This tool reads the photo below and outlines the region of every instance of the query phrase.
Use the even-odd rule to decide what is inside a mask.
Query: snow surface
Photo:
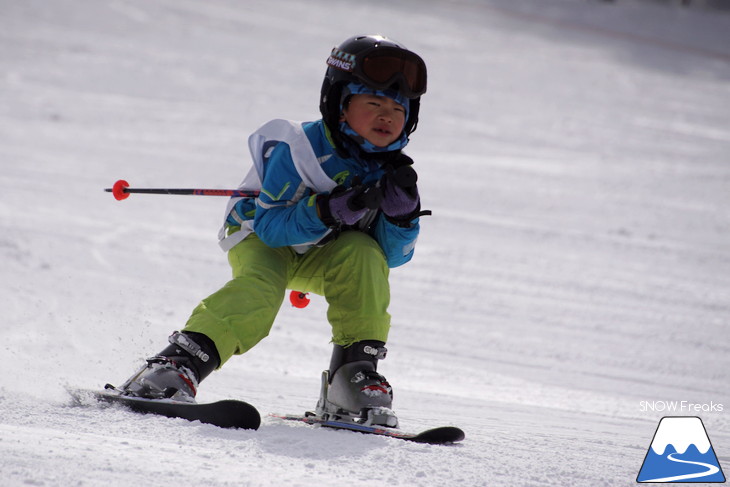
[[[412,486],[562,486],[633,485],[661,416],[700,415],[722,465],[730,466],[730,210],[730,15],[636,1],[539,0],[359,1],[109,0],[0,0],[0,285],[4,322],[0,329],[0,481],[1,485]],[[123,381],[150,355],[165,347],[167,334],[182,327],[194,305],[228,280],[229,268],[215,238],[226,200],[219,198],[135,195],[120,203],[101,190],[122,177],[139,187],[234,187],[249,167],[246,136],[270,118],[315,119],[325,57],[333,46],[354,33],[387,33],[423,55],[431,74],[420,123],[408,151],[417,162],[426,217],[414,261],[392,272],[392,328],[389,357],[380,367],[395,388],[395,407],[407,431],[453,423],[467,431],[463,445],[439,447],[286,424],[266,417],[260,431],[238,431],[72,403],[66,388],[95,388]],[[330,350],[324,299],[316,297],[305,311],[284,306],[270,337],[246,356],[236,357],[202,384],[200,401],[241,397],[265,412],[300,412],[314,406]]]

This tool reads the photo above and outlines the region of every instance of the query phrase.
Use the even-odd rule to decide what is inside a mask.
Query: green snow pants
[[[320,247],[313,247],[304,254],[298,254],[289,247],[272,248],[264,244],[255,234],[251,234],[229,251],[228,256],[234,277],[218,291],[202,301],[193,311],[184,330],[204,334],[214,341],[223,365],[232,355],[243,354],[268,335],[288,288],[325,296],[328,304],[327,318],[332,328],[332,343],[344,346],[363,340],[387,341],[390,324],[390,316],[387,311],[390,299],[389,270],[383,253],[377,242],[363,232],[345,231],[338,238]]]

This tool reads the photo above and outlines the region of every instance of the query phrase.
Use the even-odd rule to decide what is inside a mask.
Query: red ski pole
[[[105,188],[105,192],[111,192],[115,198],[120,201],[128,198],[131,193],[153,194],[192,195],[215,196],[248,197],[258,197],[260,191],[249,191],[218,189],[181,189],[159,188],[129,188],[129,183],[124,180],[117,180],[112,188]],[[294,307],[301,308],[307,307],[310,301],[306,293],[298,291],[291,291],[290,296],[291,303]]]
[[[182,189],[160,188],[129,188],[129,183],[124,180],[117,180],[112,188],[105,188],[105,192],[111,192],[116,199],[121,201],[129,197],[131,193],[154,194],[185,195],[218,196],[241,197],[258,197],[259,191],[248,191],[221,189]]]

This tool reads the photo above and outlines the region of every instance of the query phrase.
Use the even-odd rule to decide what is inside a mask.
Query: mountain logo
[[[722,483],[726,480],[708,436],[703,423],[699,417],[664,417],[660,421],[637,478],[638,483],[700,482],[709,483]]]

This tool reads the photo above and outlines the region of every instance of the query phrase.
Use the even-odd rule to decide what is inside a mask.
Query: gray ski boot
[[[386,357],[387,350],[381,341],[361,341],[346,348],[335,344],[329,370],[323,371],[320,397],[316,410],[316,416],[331,420],[356,423],[370,426],[377,425],[397,428],[399,423],[392,409],[392,388],[385,378],[377,372],[377,361]]]
[[[151,399],[169,399],[194,403],[199,382],[209,375],[221,363],[213,341],[204,335],[197,333],[183,332],[175,332],[169,337],[170,345],[157,355],[146,360],[148,363],[118,388],[122,395]]]

